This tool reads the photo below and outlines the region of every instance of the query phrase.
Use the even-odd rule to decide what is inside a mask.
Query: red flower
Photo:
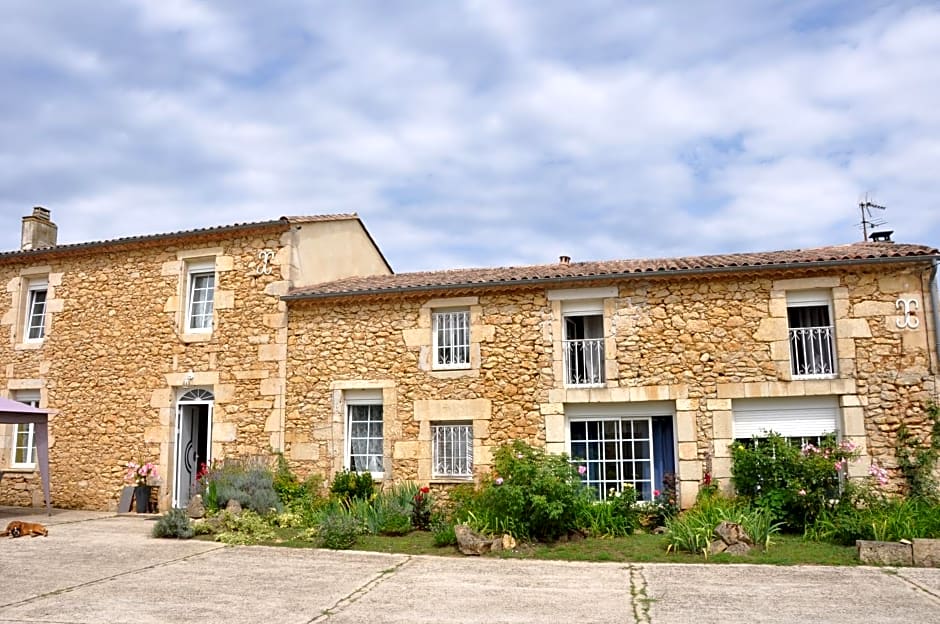
[[[425,486],[420,488],[420,492],[424,494],[426,494],[430,492],[430,488],[427,486]]]

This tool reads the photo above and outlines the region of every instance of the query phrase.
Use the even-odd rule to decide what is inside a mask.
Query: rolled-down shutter
[[[807,397],[803,398],[735,400],[732,405],[734,422],[734,439],[746,439],[755,436],[765,436],[772,431],[786,437],[820,436],[838,431],[838,420],[839,410],[837,397]]]

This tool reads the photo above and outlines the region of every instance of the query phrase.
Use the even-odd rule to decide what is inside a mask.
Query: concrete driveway
[[[50,527],[49,538],[0,539],[0,622],[129,622],[312,622],[381,624],[395,622],[694,622],[698,623],[773,622],[792,624],[799,622],[940,622],[940,570],[924,569],[581,563],[430,557],[258,547],[229,547],[201,541],[154,540],[148,536],[153,523],[144,517],[56,510],[51,518],[25,510],[0,507],[0,525],[14,519],[42,521]]]

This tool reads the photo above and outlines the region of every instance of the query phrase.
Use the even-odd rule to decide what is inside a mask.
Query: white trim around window
[[[46,308],[48,293],[48,279],[32,279],[27,282],[26,294],[27,299],[24,322],[24,332],[23,336],[25,342],[40,342],[45,338]]]
[[[445,309],[432,311],[432,334],[433,368],[437,370],[464,369],[471,367],[470,354],[470,309]]]
[[[356,472],[369,472],[375,480],[382,480],[384,476],[384,409],[381,390],[349,390],[344,393],[345,411],[345,426],[344,467],[348,470]]]
[[[442,478],[473,479],[473,424],[468,422],[431,423],[432,453],[432,478],[438,479]]]
[[[210,333],[213,329],[213,319],[216,275],[214,261],[187,262],[186,320],[185,324],[187,332],[200,333]]]
[[[35,429],[34,423],[26,423],[13,426],[13,440],[10,467],[28,469],[36,467]],[[39,408],[40,396],[39,391],[19,391],[14,394],[13,399],[33,407]]]

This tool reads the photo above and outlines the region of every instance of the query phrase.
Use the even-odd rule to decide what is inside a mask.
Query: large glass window
[[[471,424],[432,424],[432,477],[473,477],[473,436]]]
[[[380,477],[383,471],[383,406],[379,404],[347,404],[348,458],[347,466],[349,470],[359,472],[370,472],[375,476]]]
[[[187,330],[203,332],[212,330],[212,325],[214,305],[215,276],[214,267],[201,264],[190,266],[188,274],[189,285],[188,296]]]
[[[600,499],[606,499],[611,493],[622,491],[624,487],[635,487],[638,500],[650,501],[653,497],[653,486],[654,482],[650,418],[633,419],[622,418],[618,419],[577,420],[570,421],[571,462],[586,469],[583,477],[586,484],[595,489]]]
[[[46,280],[36,280],[29,282],[25,323],[25,336],[27,341],[34,341],[43,340],[45,333],[46,302],[48,289]]]
[[[433,311],[433,334],[434,368],[466,368],[470,366],[470,315],[468,310]]]

